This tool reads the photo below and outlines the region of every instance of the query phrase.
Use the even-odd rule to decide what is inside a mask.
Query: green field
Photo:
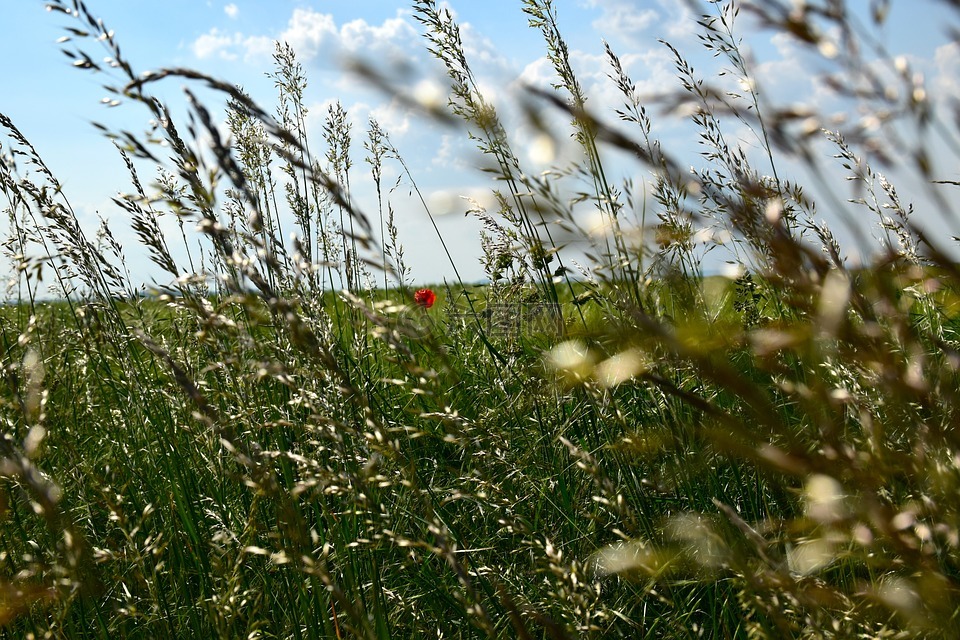
[[[941,239],[923,236],[913,213],[839,134],[832,137],[835,152],[868,193],[862,210],[881,216],[892,242],[853,269],[799,186],[757,171],[723,141],[718,116],[726,107],[694,81],[678,91],[702,107],[691,118],[703,131],[710,170],[684,174],[656,141],[645,109],[611,51],[611,77],[622,92],[629,137],[589,111],[573,75],[550,2],[523,2],[561,80],[558,104],[543,96],[541,108],[565,110],[583,153],[577,161],[611,233],[589,235],[553,177],[523,175],[496,113],[475,87],[453,23],[431,2],[419,0],[414,10],[451,79],[451,108],[496,167],[501,210],[482,213],[487,283],[433,283],[436,302],[425,308],[406,268],[386,185],[400,172],[416,191],[416,179],[375,122],[361,142],[351,140],[344,114],[332,110],[318,156],[308,155],[298,84],[302,73],[292,53],[278,48],[276,75],[289,81],[275,118],[231,86],[176,70],[180,81],[206,82],[229,99],[230,146],[213,134],[217,117],[197,106],[189,136],[150,95],[152,82],[131,69],[122,93],[161,119],[162,150],[130,134],[114,133],[131,171],[130,194],[116,200],[131,216],[142,245],[125,248],[82,231],[66,196],[33,147],[2,114],[3,149],[16,149],[19,163],[0,164],[0,203],[11,222],[3,253],[15,276],[8,303],[0,309],[0,433],[0,638],[955,638],[960,636],[960,375],[960,269]],[[605,152],[629,150],[656,187],[639,215],[629,186],[606,178]],[[735,4],[709,5],[706,43],[740,70],[731,23]],[[121,267],[123,250],[147,252],[169,286],[142,296]],[[175,215],[206,251],[189,269],[159,222]],[[738,270],[728,276],[704,274],[712,239],[723,231]],[[564,261],[559,230],[592,243],[583,271]],[[348,189],[350,174],[363,170],[374,175],[378,201],[358,204]],[[791,121],[776,112],[742,121],[763,134]],[[154,156],[168,170],[149,187],[137,168]],[[103,22],[83,23],[87,39],[116,47]],[[279,241],[279,220],[297,225],[297,246]],[[367,163],[351,167],[346,153],[363,147]],[[800,30],[793,13],[779,28]],[[771,163],[781,150],[768,141]]]

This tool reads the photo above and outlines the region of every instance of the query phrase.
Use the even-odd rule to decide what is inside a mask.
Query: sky
[[[87,0],[86,6],[113,30],[125,56],[139,72],[168,67],[191,67],[241,87],[270,112],[277,93],[270,78],[276,41],[291,44],[307,75],[308,130],[318,141],[327,108],[338,100],[349,113],[356,149],[354,188],[361,206],[371,207],[372,182],[362,161],[366,122],[376,117],[410,167],[417,185],[424,193],[462,277],[470,281],[481,280],[479,222],[463,216],[465,194],[482,200],[494,184],[478,167],[481,161],[462,132],[435,124],[345,69],[347,60],[360,59],[393,77],[420,99],[444,101],[445,81],[439,65],[426,50],[423,28],[414,18],[411,4],[392,0],[164,0]],[[110,201],[114,195],[132,190],[122,161],[112,145],[91,123],[98,122],[137,133],[147,131],[149,115],[132,103],[111,108],[101,103],[111,77],[74,68],[57,43],[66,26],[79,26],[60,13],[46,11],[43,0],[2,0],[0,22],[6,26],[0,44],[0,108],[39,151],[62,184],[84,227],[92,234],[103,217],[125,248],[128,267],[137,283],[165,282],[139,249],[125,213]],[[604,41],[614,49],[643,95],[678,87],[670,53],[659,40],[672,42],[708,80],[715,80],[722,66],[698,44],[695,21],[686,4],[675,0],[554,0],[558,18],[575,69],[596,113],[613,121],[620,101],[604,55]],[[547,89],[556,80],[539,32],[529,27],[519,0],[449,0],[441,5],[450,9],[461,27],[466,51],[486,95],[506,114],[507,129],[528,172],[538,172],[571,157],[562,138],[560,153],[550,157],[530,141],[528,126],[510,114],[515,90],[526,84]],[[892,0],[889,18],[878,34],[891,52],[903,55],[931,91],[944,98],[960,97],[960,52],[947,33],[960,16],[934,0]],[[785,35],[750,29],[746,47],[756,61],[760,93],[778,105],[804,104],[847,113],[849,123],[861,116],[854,105],[838,101],[816,77],[825,66]],[[453,270],[421,205],[398,194],[397,225],[414,282],[436,282],[453,278]],[[666,148],[697,164],[698,143],[689,129],[653,114],[655,129]],[[613,152],[606,152],[613,178],[646,179],[645,168]],[[169,80],[160,91],[178,113],[184,101],[179,80]],[[941,179],[958,180],[957,156],[943,153]],[[759,145],[736,122],[730,128],[755,153]],[[943,228],[950,223],[932,217],[929,224]],[[10,151],[6,139],[0,136],[0,153]],[[850,5],[866,9],[869,2],[857,0]]]

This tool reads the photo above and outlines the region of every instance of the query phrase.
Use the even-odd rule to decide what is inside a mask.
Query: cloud
[[[400,16],[385,20],[381,25],[371,25],[361,19],[356,19],[343,25],[340,30],[340,43],[345,51],[354,54],[365,52],[374,55],[387,51],[398,55],[405,45],[416,43],[419,39],[419,35],[409,22]]]
[[[753,69],[761,89],[768,93],[768,98],[776,97],[776,102],[781,103],[792,101],[811,103],[819,98],[813,82],[819,61],[798,45],[793,37],[788,34],[778,33],[771,37],[769,41],[778,57],[770,56],[755,64]]]
[[[934,66],[931,86],[934,90],[934,97],[942,99],[947,98],[960,99],[960,83],[958,79],[960,75],[960,46],[955,41],[936,48],[934,56]]]
[[[587,99],[587,107],[602,117],[607,118],[612,115],[614,109],[621,108],[624,97],[609,76],[613,72],[606,54],[595,54],[573,49],[570,53],[570,62]],[[618,56],[622,67],[636,85],[636,92],[640,95],[654,95],[678,87],[678,82],[672,71],[672,62],[668,49],[658,46]],[[519,84],[547,90],[560,80],[551,62],[542,57],[524,67],[518,79]]]
[[[765,45],[757,48],[766,54],[751,67],[762,99],[773,105],[817,112],[829,118],[820,125],[833,129],[843,114],[849,107],[825,81],[825,76],[831,69],[830,62],[815,51],[801,44],[791,35],[777,32],[767,40],[771,47]]]
[[[476,147],[475,142],[461,135],[444,134],[439,134],[440,143],[434,147],[430,161],[430,170],[436,169],[441,176],[452,171],[474,172],[481,160],[480,154]]]
[[[410,131],[414,114],[410,107],[395,99],[376,104],[371,104],[364,102],[356,102],[348,106],[344,106],[348,113],[348,119],[353,130],[355,139],[365,134],[370,119],[376,120],[380,127],[393,138],[400,138]],[[327,101],[320,110],[311,110],[310,115],[325,121],[328,115],[328,110],[333,101]]]
[[[638,3],[631,0],[583,0],[578,4],[584,8],[598,10],[600,15],[592,22],[592,26],[601,37],[622,45],[648,45],[657,38],[663,38],[669,40],[686,41],[691,39],[696,29],[696,22],[693,12],[684,3],[673,0],[657,0],[658,7],[640,7]]]
[[[215,28],[207,33],[202,35],[195,40],[191,46],[194,54],[198,58],[203,59],[218,55],[222,58],[230,60],[236,59],[237,55],[228,50],[234,45],[234,37],[224,34]]]
[[[635,3],[622,0],[594,0],[593,6],[600,8],[600,17],[593,21],[592,25],[602,36],[609,38],[613,33],[628,42],[639,42],[643,33],[660,17],[659,13],[652,9],[641,9]]]
[[[663,21],[663,30],[668,40],[692,42],[696,40],[696,35],[698,27],[696,17],[687,3],[677,2],[673,0],[657,0],[666,17]]]
[[[358,18],[339,26],[332,15],[307,8],[295,8],[285,29],[274,36],[257,35],[251,36],[238,33],[229,34],[215,28],[195,39],[192,48],[197,58],[219,57],[230,61],[242,57],[247,60],[259,57],[269,58],[275,41],[285,42],[291,45],[302,63],[325,67],[339,65],[344,58],[366,57],[376,60],[408,60],[411,51],[420,49],[419,36],[415,28],[400,13],[378,25]],[[231,3],[224,10],[233,17],[239,10]]]
[[[215,57],[230,61],[237,60],[242,52],[244,60],[248,61],[269,55],[273,50],[273,41],[263,36],[245,36],[239,33],[228,34],[214,27],[209,32],[198,37],[191,45],[191,50],[198,59],[204,59]]]
[[[324,53],[333,54],[339,35],[339,31],[332,15],[318,12],[308,9],[296,8],[293,13],[289,22],[287,29],[280,34],[277,40],[285,42],[292,46],[302,61],[309,61]]]
[[[232,19],[238,18],[239,9],[235,3],[229,3],[224,7],[224,11],[226,15]]]

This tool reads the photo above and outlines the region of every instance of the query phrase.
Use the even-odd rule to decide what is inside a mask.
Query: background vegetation
[[[112,32],[78,0],[51,0],[70,25],[65,49],[81,68],[113,67],[117,97],[141,103],[158,125],[144,137],[103,128],[131,169],[129,194],[114,200],[131,218],[142,246],[120,247],[105,224],[93,238],[81,228],[61,185],[29,142],[6,116],[0,182],[11,227],[2,247],[16,276],[0,321],[3,379],[0,385],[0,633],[6,637],[283,638],[499,637],[764,638],[957,637],[960,552],[957,296],[960,274],[949,247],[922,232],[917,213],[870,163],[885,160],[886,132],[913,130],[955,137],[957,119],[935,110],[908,67],[878,55],[898,73],[873,76],[863,35],[844,3],[712,2],[699,6],[703,44],[728,64],[740,94],[699,77],[676,49],[677,89],[657,98],[640,96],[611,49],[610,75],[624,102],[617,114],[592,113],[577,80],[550,0],[522,2],[559,78],[555,92],[530,91],[528,115],[563,114],[582,151],[574,163],[544,174],[525,174],[495,109],[478,90],[454,20],[431,0],[413,3],[428,45],[450,73],[449,111],[488,157],[498,180],[496,211],[480,210],[488,285],[439,285],[432,309],[415,306],[391,199],[396,175],[416,189],[413,175],[376,121],[357,140],[342,108],[330,108],[322,141],[305,138],[304,74],[289,46],[277,45],[273,74],[282,93],[276,109],[266,112],[231,85],[182,68],[143,74],[127,64]],[[837,87],[847,87],[881,119],[879,131],[820,132],[816,115],[768,106],[756,87],[735,31],[739,12],[833,57]],[[824,136],[886,234],[867,265],[854,268],[802,189],[778,174],[779,157],[815,159]],[[653,104],[681,109],[700,130],[703,166],[689,171],[656,141],[649,116]],[[650,176],[653,200],[644,201],[637,185],[608,180],[604,157],[613,147],[629,152]],[[171,285],[146,299],[123,270],[124,252],[146,251]],[[177,124],[151,90],[173,76],[188,81],[189,121]],[[952,217],[950,184],[934,184],[930,155],[900,153],[929,185],[928,200]],[[747,125],[765,142],[764,168],[754,167],[723,127]],[[229,98],[224,140],[215,115],[194,97],[198,85]],[[703,277],[707,251],[726,251],[739,270],[731,278]],[[358,203],[349,184],[359,170],[372,173],[377,200]],[[587,201],[605,218],[604,233],[586,230],[577,210]],[[585,265],[567,263],[561,248],[573,239],[589,243]],[[138,175],[144,164],[157,166],[150,186]],[[351,151],[363,145],[366,166],[353,166]],[[172,220],[182,232],[179,239],[161,230]],[[37,301],[51,285],[57,302]]]

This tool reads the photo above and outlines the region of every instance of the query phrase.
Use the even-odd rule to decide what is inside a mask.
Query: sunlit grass
[[[83,26],[67,49],[82,68],[96,64],[84,46],[105,46],[116,61],[117,93],[149,110],[163,144],[123,132],[112,133],[131,173],[130,194],[115,200],[131,217],[141,246],[120,248],[106,228],[93,240],[80,227],[65,193],[26,138],[4,117],[5,149],[17,149],[0,174],[10,226],[4,254],[17,275],[0,319],[4,373],[0,394],[0,633],[7,637],[282,638],[608,638],[956,637],[958,629],[960,439],[956,433],[959,271],[946,250],[921,232],[888,184],[863,205],[878,214],[898,244],[879,247],[871,264],[854,270],[802,191],[776,174],[778,152],[808,137],[790,138],[790,113],[736,112],[765,142],[772,177],[727,145],[719,119],[737,106],[763,107],[755,92],[719,101],[675,49],[680,89],[666,98],[697,105],[691,120],[703,131],[705,169],[687,172],[655,140],[646,106],[610,48],[611,80],[623,97],[622,128],[589,111],[549,2],[522,2],[560,79],[559,94],[533,95],[529,113],[547,107],[568,115],[583,161],[547,174],[526,175],[495,109],[480,94],[453,19],[429,0],[413,3],[429,43],[451,76],[451,108],[496,167],[498,211],[478,210],[488,283],[412,283],[387,183],[417,179],[375,121],[360,148],[340,106],[330,109],[322,139],[308,152],[300,67],[291,48],[278,45],[273,75],[283,89],[275,117],[229,85],[183,69],[143,75],[126,64],[111,31],[80,5],[56,0],[50,6]],[[216,114],[194,103],[192,125],[182,130],[149,91],[170,76],[207,84],[228,97],[229,143],[220,138]],[[733,31],[737,3],[710,4],[700,25],[708,48],[728,61],[736,78],[750,79]],[[615,184],[603,163],[610,147],[628,150],[651,177],[653,196],[638,214],[632,184]],[[142,297],[121,267],[123,251],[145,251],[170,284]],[[749,3],[776,28],[802,34],[818,49],[816,13],[775,14],[771,2]],[[363,153],[377,190],[371,203],[351,192],[352,153]],[[856,181],[876,177],[840,135],[832,138]],[[594,202],[608,234],[592,234],[576,212],[583,201]],[[727,275],[703,275],[706,251],[730,251]],[[576,266],[557,239],[572,237],[591,261]],[[181,238],[160,231],[174,213],[183,225]],[[163,167],[149,188],[139,172],[152,162]],[[56,299],[39,303],[49,285]]]

